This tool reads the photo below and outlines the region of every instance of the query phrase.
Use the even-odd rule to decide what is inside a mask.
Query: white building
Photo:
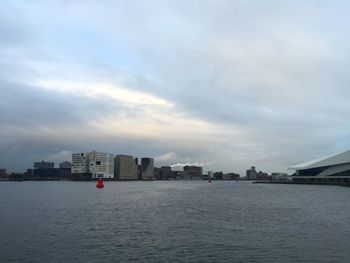
[[[79,174],[91,174],[92,178],[96,179],[97,178],[107,178],[111,179],[114,178],[114,154],[96,152],[96,151],[84,153],[72,153],[72,175]]]
[[[345,184],[349,185],[350,181],[350,150],[344,152],[325,157],[295,165],[288,168],[297,172],[292,177],[294,182],[319,183],[328,183]]]

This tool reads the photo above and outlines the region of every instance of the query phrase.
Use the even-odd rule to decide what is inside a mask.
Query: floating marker
[[[99,178],[96,186],[99,190],[100,189],[104,188],[104,186],[103,179],[101,178]]]

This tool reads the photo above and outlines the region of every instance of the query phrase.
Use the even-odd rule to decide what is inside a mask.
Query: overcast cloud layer
[[[212,1],[195,0],[189,1],[24,1],[4,0],[0,5],[0,166],[11,171],[23,171],[39,160],[51,160],[57,162],[71,158],[71,153],[94,150],[106,152],[155,157],[157,165],[196,163],[204,166],[204,170],[217,170],[241,172],[253,165],[267,172],[284,171],[291,165],[350,148],[350,38],[349,34],[350,16],[350,1],[262,1],[258,0]]]

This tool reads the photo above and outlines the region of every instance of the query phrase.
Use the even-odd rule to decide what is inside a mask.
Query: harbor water
[[[95,182],[28,182],[0,182],[0,262],[252,262],[350,262],[350,188],[334,186],[302,185],[253,184],[249,182],[215,181],[210,184],[204,181],[106,182],[104,189],[97,189]]]

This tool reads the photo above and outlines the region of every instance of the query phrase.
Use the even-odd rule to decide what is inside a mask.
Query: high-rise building
[[[114,178],[117,180],[137,180],[138,172],[138,168],[136,162],[132,156],[124,155],[116,155],[115,157],[114,170]]]
[[[141,174],[142,180],[153,180],[154,178],[154,173],[153,175],[154,169],[154,160],[151,158],[142,158],[141,161]]]
[[[54,162],[48,162],[42,161],[40,162],[34,162],[34,169],[43,169],[54,168]]]
[[[72,176],[90,176],[94,179],[99,178],[105,178],[110,179],[114,178],[114,154],[96,152],[95,151],[84,153],[72,153]]]
[[[169,166],[162,166],[160,170],[160,178],[163,180],[169,180],[167,179],[171,178],[171,167]]]

